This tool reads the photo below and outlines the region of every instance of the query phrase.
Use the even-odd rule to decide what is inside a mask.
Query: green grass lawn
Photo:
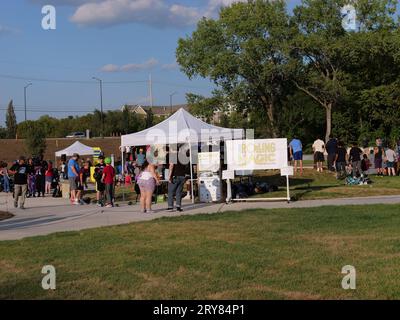
[[[375,206],[329,207],[306,209],[255,210],[242,212],[160,219],[155,221],[76,232],[63,233],[17,241],[0,242],[0,299],[238,299],[400,299],[400,211],[397,205],[377,205]],[[41,289],[41,268],[48,264],[55,265],[57,273],[57,289],[51,292]],[[357,269],[357,290],[345,290],[341,289],[342,267],[349,264]]]
[[[346,186],[344,180],[337,180],[335,175],[326,171],[322,174],[310,169],[305,169],[303,176],[296,175],[290,178],[290,188],[291,196],[294,201],[300,200],[323,199],[353,197],[362,197],[388,195],[400,195],[400,177],[378,177],[374,175],[369,176],[373,183],[371,185],[359,186]],[[279,171],[267,171],[266,173],[262,172],[258,172],[254,179],[264,181],[279,186],[278,192],[257,195],[254,197],[286,197],[286,178],[280,176]]]
[[[344,180],[337,180],[335,175],[326,171],[322,174],[318,173],[314,170],[305,168],[303,176],[295,176],[290,178],[290,186],[291,196],[293,201],[304,200],[337,198],[356,197],[362,197],[388,195],[400,195],[400,177],[377,177],[373,175],[369,177],[374,182],[370,185],[362,186],[346,186]],[[280,176],[280,172],[275,170],[267,171],[255,171],[253,181],[264,181],[279,186],[278,192],[257,195],[254,197],[286,197],[286,178]],[[136,201],[136,195],[133,186],[116,187],[116,201]],[[93,200],[96,198],[95,191],[91,192],[86,192],[86,196],[89,196]]]

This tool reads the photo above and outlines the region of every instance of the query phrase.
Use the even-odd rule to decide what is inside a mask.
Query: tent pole
[[[195,202],[194,195],[194,190],[193,185],[194,187],[193,180],[193,173],[192,156],[192,147],[191,142],[189,142],[189,146],[190,160],[190,167],[191,183],[191,190],[192,200],[192,204],[196,203]]]

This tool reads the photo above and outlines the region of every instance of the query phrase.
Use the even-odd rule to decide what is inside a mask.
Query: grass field
[[[347,186],[343,180],[337,180],[333,173],[326,171],[322,174],[310,169],[306,169],[303,176],[295,176],[290,178],[290,190],[293,201],[301,200],[322,199],[356,197],[362,197],[388,195],[400,195],[400,177],[378,177],[374,175],[369,176],[373,183],[371,185],[355,186]],[[268,173],[256,176],[255,180],[261,180],[279,186],[279,192],[256,195],[256,197],[286,197],[286,177],[281,177],[279,171],[268,171]]]
[[[257,210],[242,212],[169,218],[148,222],[76,232],[63,233],[17,241],[0,242],[0,299],[218,299],[389,299],[400,298],[400,211],[397,205],[329,207],[307,209]],[[41,289],[41,268],[49,264],[54,265],[57,271],[57,289],[51,292]],[[349,264],[357,269],[357,290],[345,290],[341,289],[342,267]]]

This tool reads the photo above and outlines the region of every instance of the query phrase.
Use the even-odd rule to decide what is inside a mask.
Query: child
[[[363,159],[361,163],[362,177],[367,176],[368,170],[370,169],[371,165],[371,163],[369,159],[367,154],[364,154],[363,157]]]
[[[115,170],[111,165],[111,158],[107,157],[105,160],[106,167],[104,168],[102,177],[102,181],[105,185],[105,189],[106,205],[107,208],[113,207],[114,193],[114,188]]]

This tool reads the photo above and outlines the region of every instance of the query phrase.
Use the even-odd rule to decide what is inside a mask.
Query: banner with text
[[[226,141],[228,170],[253,170],[276,169],[281,169],[288,166],[288,159],[287,138],[281,139],[269,139],[247,140],[236,140]]]

